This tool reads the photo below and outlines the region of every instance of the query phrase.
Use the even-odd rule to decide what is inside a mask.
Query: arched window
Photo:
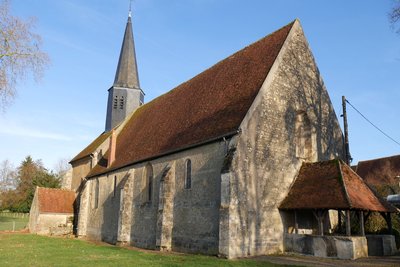
[[[185,186],[184,184],[185,189],[190,189],[191,187],[192,171],[191,160],[189,159],[187,159],[185,163]]]
[[[95,181],[95,185],[94,200],[94,208],[96,209],[98,208],[99,198],[99,182],[98,177]]]
[[[147,164],[145,170],[146,180],[146,184],[147,202],[151,202],[152,201],[153,189],[153,169],[151,163]]]
[[[306,159],[306,160],[310,160],[312,155],[312,131],[311,122],[306,113],[304,112],[299,112],[296,116],[296,157]]]

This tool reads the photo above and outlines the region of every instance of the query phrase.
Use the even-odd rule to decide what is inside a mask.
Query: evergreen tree
[[[44,168],[43,164],[40,160],[34,161],[31,156],[27,156],[21,163],[17,169],[16,180],[16,188],[3,193],[1,201],[1,209],[7,209],[14,212],[29,212],[30,208],[35,192],[36,186],[51,188],[60,188],[60,177]]]

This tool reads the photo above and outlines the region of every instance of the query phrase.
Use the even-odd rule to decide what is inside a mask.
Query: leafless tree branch
[[[28,75],[32,75],[37,82],[42,76],[45,69],[49,63],[49,58],[47,54],[41,50],[41,37],[33,31],[35,24],[35,20],[31,18],[25,21],[10,14],[10,5],[8,0],[0,0],[0,108],[3,112],[8,105],[12,103],[17,92],[16,86],[18,81],[26,79]]]

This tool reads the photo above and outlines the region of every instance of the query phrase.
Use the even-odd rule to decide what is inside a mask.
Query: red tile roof
[[[363,178],[368,184],[376,186],[378,185],[391,184],[391,185],[399,183],[399,179],[395,177],[400,176],[400,154],[395,156],[387,157],[364,161],[360,161],[357,166],[356,170],[357,174]]]
[[[39,210],[40,213],[67,213],[69,214],[74,212],[73,208],[73,204],[75,199],[75,193],[72,191],[60,189],[38,187],[38,191],[37,192],[38,196]]]
[[[358,175],[347,165],[338,159],[329,161],[313,163],[303,163],[298,175],[291,188],[287,196],[280,205],[279,209],[351,209],[375,211],[386,212],[396,212],[397,210],[384,200],[377,197]]]
[[[276,59],[294,23],[293,22],[286,26],[232,55],[167,93],[140,107],[135,112],[117,137],[116,158],[109,170],[117,169],[128,165],[221,137],[236,132],[254,100]],[[90,175],[100,174],[92,171]]]
[[[104,132],[101,134],[91,143],[84,149],[71,160],[70,163],[71,163],[78,160],[90,155],[91,154],[109,137],[112,131],[108,131],[110,132]]]

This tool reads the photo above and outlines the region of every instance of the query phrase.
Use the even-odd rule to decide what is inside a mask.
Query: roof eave
[[[190,145],[163,153],[158,155],[147,158],[141,159],[137,161],[113,168],[112,166],[109,168],[99,173],[96,173],[92,175],[88,175],[86,178],[88,179],[99,176],[104,174],[122,169],[130,166],[144,162],[149,161],[172,154],[180,152],[186,150],[194,148],[200,146],[215,142],[222,139],[226,138],[230,138],[239,133],[240,133],[240,129],[236,130],[209,140]]]

